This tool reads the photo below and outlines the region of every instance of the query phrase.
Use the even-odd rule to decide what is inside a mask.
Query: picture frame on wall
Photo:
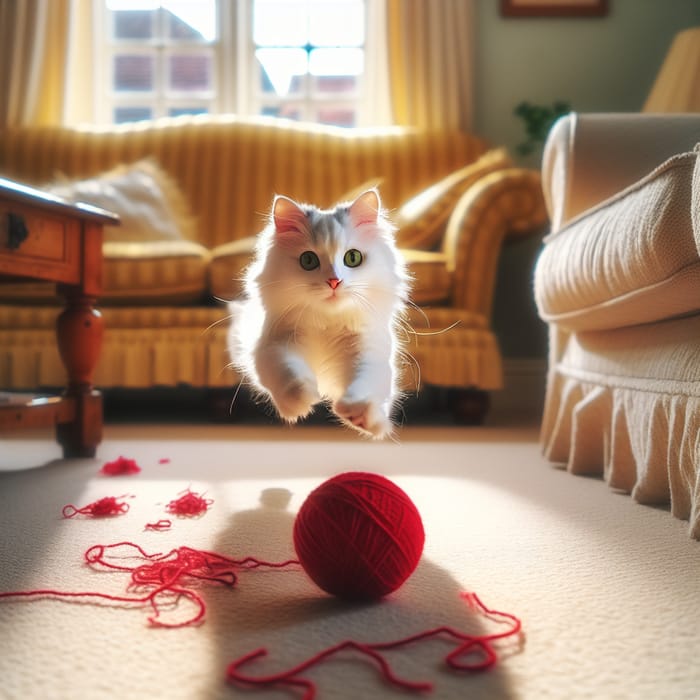
[[[501,15],[505,17],[601,17],[606,15],[608,11],[608,0],[501,0]]]

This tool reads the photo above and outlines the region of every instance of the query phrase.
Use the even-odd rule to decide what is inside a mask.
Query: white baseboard
[[[490,414],[493,419],[501,416],[524,416],[539,419],[543,412],[547,365],[546,360],[542,358],[505,358],[503,363],[504,371],[504,389],[491,393],[491,403]]]

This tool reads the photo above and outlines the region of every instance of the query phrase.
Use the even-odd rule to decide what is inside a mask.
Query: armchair
[[[700,115],[571,114],[558,120],[548,136],[543,161],[543,186],[552,226],[535,270],[535,294],[540,316],[549,326],[550,349],[545,408],[541,436],[545,456],[576,474],[601,475],[612,487],[628,493],[641,504],[669,505],[674,516],[689,521],[689,535],[700,540],[700,147]]]

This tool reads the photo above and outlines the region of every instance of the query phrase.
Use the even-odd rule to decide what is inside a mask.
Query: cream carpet
[[[454,646],[439,638],[385,654],[401,677],[435,683],[432,694],[414,694],[390,687],[367,660],[350,650],[303,674],[317,684],[317,698],[365,700],[410,697],[516,699],[573,698],[698,698],[700,691],[700,543],[687,538],[686,526],[664,510],[641,506],[595,479],[578,478],[551,467],[540,457],[536,428],[404,428],[398,444],[365,442],[337,427],[284,428],[261,426],[109,425],[97,460],[62,461],[50,435],[0,436],[0,592],[43,588],[125,594],[129,574],[92,570],[82,558],[90,545],[134,541],[151,554],[184,545],[236,557],[251,555],[277,562],[293,555],[291,536],[294,514],[307,494],[330,475],[347,470],[377,471],[391,478],[411,496],[425,519],[426,549],[417,571],[401,589],[378,604],[352,606],[323,595],[297,570],[242,572],[235,589],[205,583],[197,588],[207,606],[205,620],[199,626],[168,630],[148,626],[149,607],[50,599],[0,600],[0,697],[17,699],[130,698],[168,699],[281,698],[301,697],[300,690],[236,688],[223,681],[228,662],[263,645],[270,655],[246,668],[251,675],[281,671],[342,640],[385,642],[444,624],[473,633],[504,627],[471,611],[459,597],[461,591],[475,591],[487,606],[520,616],[524,632],[520,645],[508,641],[496,646],[501,656],[498,666],[482,674],[453,673],[443,662]],[[163,507],[188,487],[213,499],[209,512],[196,519],[174,518],[170,531],[144,531],[145,524],[167,516]],[[125,515],[107,519],[61,518],[63,505],[83,506],[106,496],[128,495],[130,508]],[[103,463],[119,456],[133,457],[143,468],[137,476],[109,478],[97,473]],[[166,615],[185,615],[188,602],[182,598]]]

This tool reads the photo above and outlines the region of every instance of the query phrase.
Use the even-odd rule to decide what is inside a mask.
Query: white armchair
[[[539,314],[549,327],[550,349],[546,399],[541,436],[545,456],[576,474],[602,475],[611,487],[628,492],[641,504],[669,504],[674,516],[689,520],[690,535],[700,540],[700,149],[700,115],[607,114],[571,114],[556,122],[547,140],[543,162],[543,189],[553,227],[536,266],[535,291]]]

